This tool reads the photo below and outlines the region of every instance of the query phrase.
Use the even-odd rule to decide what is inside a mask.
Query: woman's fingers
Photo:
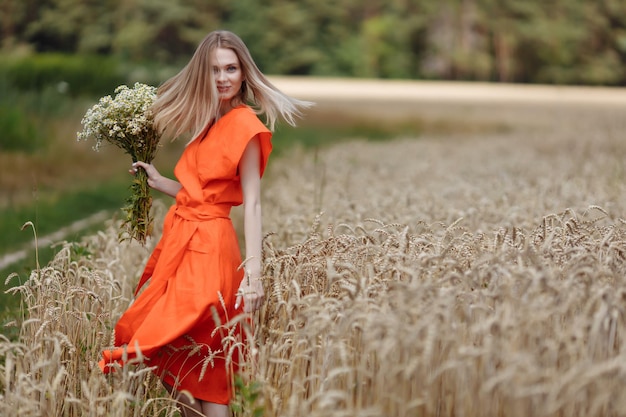
[[[133,175],[137,173],[138,168],[141,168],[145,170],[145,171],[148,175],[150,177],[154,174],[155,170],[152,164],[149,164],[141,161],[137,161],[132,164],[132,169],[128,171]]]
[[[241,287],[237,293],[235,305],[236,310],[240,306],[243,300],[243,307],[245,313],[251,313],[261,308],[263,302],[265,297],[264,293],[247,286],[243,286],[245,287]]]
[[[146,170],[148,169],[150,165],[146,163],[141,161],[136,161],[138,162],[134,162],[132,165],[135,170],[136,171],[138,167],[140,167]]]
[[[259,308],[259,305],[258,298],[251,294],[244,294],[243,298],[243,302],[244,312],[249,313],[251,313],[255,311]]]
[[[131,164],[132,168],[130,170],[129,168],[129,173],[132,173],[130,174],[135,175],[137,172],[138,167],[141,167],[142,165],[143,164],[139,162],[135,162]]]

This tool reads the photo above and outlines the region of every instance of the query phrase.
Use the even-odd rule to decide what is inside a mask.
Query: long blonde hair
[[[156,128],[161,132],[166,131],[175,138],[185,133],[192,133],[191,142],[204,133],[218,118],[220,105],[212,68],[211,55],[216,48],[232,49],[239,59],[243,76],[242,88],[233,101],[250,104],[258,114],[264,114],[269,128],[273,130],[279,116],[291,125],[295,125],[295,118],[301,116],[301,109],[311,106],[310,102],[299,100],[284,94],[269,81],[258,68],[244,42],[234,33],[227,31],[213,31],[207,35],[199,45],[188,64],[177,74],[162,84],[158,90],[158,95],[153,107]]]

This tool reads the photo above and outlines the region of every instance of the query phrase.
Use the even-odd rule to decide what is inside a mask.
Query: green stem
[[[145,244],[147,237],[151,235],[153,226],[153,219],[150,213],[152,202],[152,198],[150,194],[150,188],[148,184],[148,176],[144,169],[138,168],[135,178],[130,188],[132,193],[127,200],[127,205],[125,208],[127,215],[124,225],[126,229],[128,239],[134,239],[143,244]]]

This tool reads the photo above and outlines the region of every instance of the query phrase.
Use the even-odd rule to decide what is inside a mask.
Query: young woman
[[[262,282],[261,248],[262,244],[260,182],[271,151],[271,131],[280,116],[293,126],[294,120],[309,103],[286,96],[271,84],[257,67],[243,41],[230,31],[214,31],[204,39],[185,68],[161,86],[153,109],[157,128],[176,137],[191,131],[192,136],[175,168],[176,180],[162,177],[152,164],[137,161],[130,172],[145,168],[151,187],[175,198],[176,202],[165,217],[163,234],[145,268],[137,290],[148,284],[115,326],[115,348],[104,352],[100,365],[104,372],[111,370],[111,364],[136,357],[140,351],[147,365],[155,367],[166,388],[181,402],[184,415],[227,416],[231,392],[229,364],[237,358],[231,358],[222,340],[229,330],[222,327],[237,314],[253,312],[261,307],[265,297]],[[229,216],[231,207],[244,203],[245,266],[239,269],[242,261],[236,235]],[[258,119],[257,113],[265,115],[267,126]],[[179,393],[183,390],[192,394],[193,400]]]

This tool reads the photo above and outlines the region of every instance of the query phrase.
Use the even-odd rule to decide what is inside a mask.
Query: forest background
[[[626,85],[626,3],[620,0],[527,0],[523,1],[499,0],[237,0],[1,0],[0,5],[0,29],[3,51],[13,54],[52,52],[87,55],[105,55],[123,62],[177,65],[186,60],[206,33],[217,28],[230,29],[239,34],[249,46],[262,70],[269,74],[496,81],[503,82]]]
[[[300,0],[237,0],[0,0],[0,256],[22,249],[33,239],[32,232],[19,230],[25,222],[32,221],[39,236],[50,234],[79,219],[111,217],[122,205],[128,188],[127,161],[112,149],[95,154],[88,145],[75,143],[82,115],[101,95],[110,94],[117,85],[138,81],[157,85],[180,69],[207,32],[221,27],[238,33],[248,45],[262,71],[273,75],[467,81],[618,86],[626,86],[626,3],[621,0],[523,0]],[[312,117],[312,125],[299,129],[297,137],[284,127],[275,134],[276,152],[288,143],[299,142],[314,146],[344,137],[355,131],[364,136],[393,137],[393,128],[369,125],[362,120],[327,121]],[[20,264],[0,265],[1,280],[16,270],[22,283],[38,261],[45,263],[55,250],[46,246],[35,256],[30,252]],[[0,297],[0,319],[15,309],[15,301],[2,293]],[[417,123],[407,128],[423,129]],[[172,166],[172,161],[163,161],[163,166]]]

